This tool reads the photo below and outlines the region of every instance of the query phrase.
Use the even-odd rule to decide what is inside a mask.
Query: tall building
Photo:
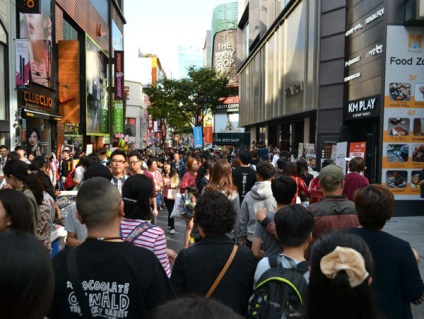
[[[359,154],[364,157],[368,168],[365,173],[371,183],[381,183],[390,188],[395,195],[398,214],[422,214],[423,210],[418,208],[419,192],[415,179],[418,172],[424,168],[424,135],[421,122],[424,117],[423,81],[424,69],[419,67],[423,49],[424,23],[423,2],[418,0],[403,1],[395,0],[356,1],[350,0],[325,1],[245,0],[238,3],[245,6],[238,17],[238,73],[240,77],[240,125],[251,132],[251,139],[278,146],[282,149],[296,149],[307,143],[315,144],[318,163],[332,154],[331,150],[336,146],[338,166],[346,166],[345,156]],[[364,148],[356,153],[354,148],[357,144]]]

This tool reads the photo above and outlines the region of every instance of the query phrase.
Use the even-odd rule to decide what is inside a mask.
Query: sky
[[[163,68],[167,75],[175,78],[179,78],[178,63],[178,45],[189,47],[200,48],[204,46],[206,31],[211,29],[212,16],[214,8],[221,4],[236,1],[226,0],[124,0],[124,15],[127,23],[124,27],[124,42],[126,74],[131,75],[129,79],[135,81],[134,76],[134,72],[127,72],[127,67],[131,68],[137,58],[138,52],[156,54],[160,60]]]

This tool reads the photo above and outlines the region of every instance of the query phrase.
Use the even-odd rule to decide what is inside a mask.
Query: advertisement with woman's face
[[[41,140],[41,135],[39,130],[30,128],[31,129],[28,129],[26,133],[27,153],[28,159],[31,155],[35,156],[33,157],[42,155]]]
[[[41,3],[42,14],[20,14],[20,39],[28,39],[29,68],[31,80],[41,85],[49,87],[51,86],[52,63],[52,26],[50,0],[42,0]]]
[[[109,119],[108,96],[107,57],[99,47],[87,36],[86,51],[86,68],[87,90],[87,107],[86,111],[87,131],[87,135],[100,136],[107,136],[109,133]]]

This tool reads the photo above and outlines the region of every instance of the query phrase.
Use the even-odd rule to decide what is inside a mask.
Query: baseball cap
[[[332,164],[330,164],[321,169],[319,176],[320,184],[322,184],[325,188],[325,184],[333,184],[331,185],[343,183],[345,175],[343,171],[339,166]]]
[[[70,152],[70,149],[68,147],[64,147],[62,151]]]

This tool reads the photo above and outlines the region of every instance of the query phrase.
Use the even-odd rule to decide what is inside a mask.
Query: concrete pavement
[[[386,223],[384,230],[385,231],[404,240],[408,241],[413,248],[417,250],[422,260],[418,263],[422,278],[424,274],[424,216],[414,216],[412,217],[393,217],[390,221]],[[157,220],[157,224],[165,230],[168,246],[168,248],[175,250],[177,253],[183,248],[183,234],[185,227],[185,223],[183,220],[175,219],[176,231],[175,235],[170,235],[166,229],[167,225],[167,212],[165,208],[164,211],[160,211]],[[414,318],[419,319],[424,319],[424,303],[418,306],[412,305],[411,306]]]

